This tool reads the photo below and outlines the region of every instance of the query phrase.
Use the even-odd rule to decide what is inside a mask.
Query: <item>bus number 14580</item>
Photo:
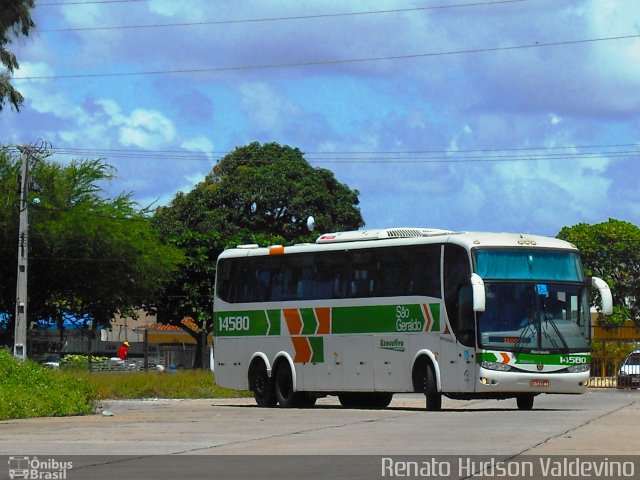
[[[219,318],[219,331],[226,331],[230,332],[235,331],[248,331],[250,326],[250,320],[248,316],[238,316],[234,317],[233,316],[229,317]]]

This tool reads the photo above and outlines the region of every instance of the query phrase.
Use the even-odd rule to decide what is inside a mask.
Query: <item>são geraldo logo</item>
[[[19,456],[10,456],[8,460],[9,475],[10,479],[14,479],[51,480],[67,480],[67,471],[73,468],[72,462],[63,462],[50,458],[42,460],[37,457]]]

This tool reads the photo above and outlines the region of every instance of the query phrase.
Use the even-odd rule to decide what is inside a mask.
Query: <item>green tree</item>
[[[30,195],[29,218],[28,321],[61,321],[64,313],[91,318],[93,328],[109,325],[115,314],[129,314],[139,308],[151,309],[154,297],[182,261],[182,254],[177,248],[160,242],[147,213],[132,201],[130,195],[123,194],[111,199],[104,197],[101,185],[113,178],[116,171],[102,160],[74,161],[65,166],[42,159],[32,167],[31,177],[34,181]],[[19,162],[8,156],[5,150],[0,152],[0,256],[1,287],[0,311],[13,318],[15,311],[15,289],[17,273]]]
[[[640,324],[640,228],[628,222],[609,218],[607,222],[591,225],[583,223],[570,227],[565,227],[558,233],[558,238],[571,242],[580,250],[583,263],[587,274],[603,278],[610,285],[614,302],[614,313],[611,322],[618,324],[630,317]]]
[[[306,227],[308,216],[313,216],[320,231],[354,230],[364,225],[358,205],[358,192],[338,182],[329,170],[311,167],[298,149],[273,143],[261,144],[255,142],[235,150],[223,158],[206,178],[189,193],[179,193],[169,205],[158,209],[154,216],[154,222],[164,240],[184,250],[188,257],[185,266],[166,291],[158,319],[178,325],[200,340],[213,329],[212,306],[216,259],[223,249],[245,243],[256,243],[262,245],[294,243],[310,240],[315,237]],[[184,316],[192,316],[201,328],[198,332],[191,331],[179,323]]]
[[[21,35],[28,36],[30,32],[35,26],[31,16],[30,11],[35,5],[35,0],[2,0],[2,6],[0,9],[0,64],[4,67],[4,71],[0,70],[0,109],[1,111],[6,100],[18,110],[23,102],[23,97],[10,83],[11,76],[15,70],[19,68],[19,64],[15,55],[6,49],[6,45],[10,44],[13,38]]]

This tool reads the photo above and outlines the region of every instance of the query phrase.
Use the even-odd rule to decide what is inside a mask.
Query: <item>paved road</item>
[[[103,411],[111,412],[114,416],[92,415],[83,417],[31,419],[0,422],[0,455],[23,456],[107,455],[107,463],[117,456],[135,456],[143,461],[136,474],[142,476],[150,457],[171,455],[175,465],[177,455],[284,455],[367,455],[381,456],[398,455],[488,455],[503,459],[519,458],[523,455],[637,455],[640,418],[640,391],[594,390],[580,396],[538,396],[533,411],[518,411],[514,400],[465,402],[444,399],[442,412],[423,411],[424,398],[419,395],[396,395],[390,407],[383,410],[357,410],[341,408],[334,397],[319,400],[313,409],[263,409],[256,407],[252,399],[110,401],[103,404]],[[85,477],[66,478],[94,478],[84,471]],[[220,475],[201,478],[228,478]],[[163,457],[155,457],[157,466]],[[0,479],[5,473],[0,465]],[[147,478],[132,475],[127,478]]]

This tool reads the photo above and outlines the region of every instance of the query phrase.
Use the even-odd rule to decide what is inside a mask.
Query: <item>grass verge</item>
[[[220,387],[216,385],[212,373],[204,370],[185,370],[174,373],[158,372],[91,373],[84,371],[64,371],[60,372],[61,376],[81,380],[95,389],[97,399],[124,399],[157,398],[186,399],[209,398],[226,398],[242,396],[250,396],[250,392],[241,392]]]
[[[171,398],[175,399],[224,398],[250,396],[251,392],[231,390],[217,386],[211,372],[200,370],[187,370],[174,373],[156,372],[92,373],[75,368],[56,370],[52,370],[30,361],[18,362],[8,350],[0,349],[0,420],[36,417],[81,415],[94,412],[97,400],[113,399]]]
[[[90,413],[94,410],[96,394],[94,387],[81,379],[68,376],[61,376],[56,372],[31,361],[19,362],[6,350],[0,349],[0,420],[48,416],[56,416],[79,415]]]

